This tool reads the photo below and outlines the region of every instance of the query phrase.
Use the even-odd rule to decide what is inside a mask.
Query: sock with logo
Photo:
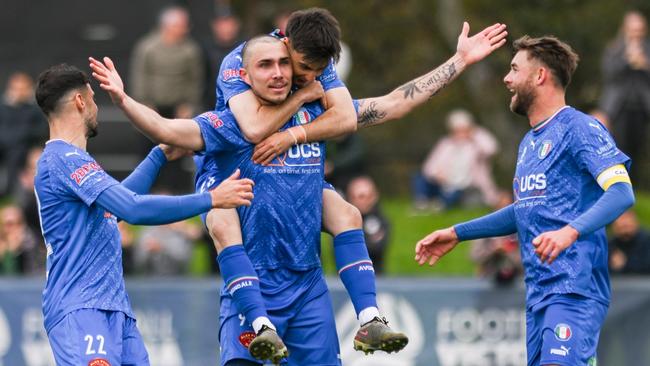
[[[244,249],[243,245],[234,245],[223,249],[217,258],[222,276],[227,290],[230,294],[239,312],[245,316],[247,322],[254,324],[260,329],[263,324],[275,329],[268,318],[259,285],[259,279],[256,272],[253,267],[251,262]],[[259,329],[255,329],[256,334]]]
[[[358,316],[365,310],[369,308],[377,309],[375,278],[375,274],[372,262],[369,257],[367,248],[365,243],[364,232],[360,229],[355,229],[341,233],[334,238],[334,253],[337,270],[340,277],[349,295]],[[369,313],[367,310],[364,315]]]

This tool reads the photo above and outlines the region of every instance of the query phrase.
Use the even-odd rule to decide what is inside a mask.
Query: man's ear
[[[244,82],[250,86],[251,84],[249,75],[245,69],[246,68],[240,68],[239,73],[240,73],[240,77],[242,78]]]
[[[80,92],[76,92],[73,97],[74,103],[76,108],[80,111],[84,109],[86,104],[83,96]]]

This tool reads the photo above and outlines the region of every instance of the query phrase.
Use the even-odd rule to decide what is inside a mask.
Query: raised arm
[[[302,105],[316,100],[325,98],[325,93],[320,82],[316,81],[293,93],[288,99],[281,104],[277,105],[262,105],[259,100],[250,89],[234,96],[228,100],[228,105],[233,113],[244,136],[250,142],[256,144],[280,129],[299,109]]]
[[[198,124],[190,119],[170,119],[164,118],[155,111],[143,104],[136,101],[125,93],[121,78],[110,58],[105,57],[103,63],[91,57],[89,61],[93,77],[100,82],[100,87],[108,92],[114,104],[120,108],[140,131],[153,141],[195,151],[204,149],[204,142]]]
[[[460,75],[468,66],[481,60],[505,44],[507,34],[506,25],[498,23],[488,27],[472,37],[468,37],[470,28],[468,23],[464,22],[462,31],[458,38],[457,51],[453,56],[444,63],[428,73],[410,81],[383,96],[371,98],[360,99],[358,111],[358,128],[369,127],[401,118],[431,98]]]

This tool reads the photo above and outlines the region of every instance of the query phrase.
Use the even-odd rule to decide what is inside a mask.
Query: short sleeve
[[[217,110],[223,110],[227,105],[230,99],[235,96],[250,89],[249,85],[245,83],[241,76],[240,71],[243,67],[241,55],[243,44],[242,44],[227,55],[222,62],[217,79],[217,94],[218,98]]]
[[[569,144],[571,152],[580,168],[588,171],[595,178],[606,169],[619,164],[624,164],[629,170],[631,162],[629,157],[619,150],[609,132],[595,119],[584,118],[576,121],[571,125],[571,131]]]
[[[221,151],[226,151],[232,149],[243,141],[241,137],[233,130],[232,126],[224,121],[215,112],[207,112],[195,117],[194,120],[199,126],[203,140],[204,140],[205,150],[200,153],[206,154],[215,153]]]
[[[332,89],[341,87],[345,87],[345,84],[339,79],[334,66],[333,61],[330,62],[319,77],[317,77],[317,80],[320,81],[325,91]]]
[[[65,151],[65,150],[51,159],[51,171],[61,189],[78,197],[88,206],[92,205],[98,196],[107,189],[114,185],[118,185],[119,182],[106,173],[102,167],[93,159],[88,155],[75,150]]]

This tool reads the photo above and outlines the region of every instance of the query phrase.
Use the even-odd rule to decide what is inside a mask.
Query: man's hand
[[[506,43],[506,39],[507,33],[505,24],[497,23],[486,28],[477,34],[468,38],[470,27],[468,23],[464,21],[462,31],[458,38],[457,49],[457,53],[464,61],[467,66],[468,66],[481,60]]]
[[[421,266],[428,261],[429,265],[433,265],[443,256],[453,249],[459,242],[459,241],[453,226],[445,229],[435,231],[425,237],[416,244],[415,253],[415,259]]]
[[[217,187],[210,191],[210,193],[212,200],[212,207],[225,209],[238,207],[243,205],[250,206],[253,195],[252,191],[254,183],[251,179],[239,179],[240,173],[238,168],[232,175],[217,186]]]
[[[617,271],[622,271],[625,266],[627,262],[627,256],[619,249],[614,249],[610,254],[610,260],[609,258],[610,267],[612,270]]]
[[[93,70],[92,75],[100,84],[100,87],[109,93],[112,101],[115,105],[120,106],[126,97],[126,93],[124,91],[124,85],[119,74],[116,69],[111,59],[107,57],[103,58],[104,63],[101,62],[91,57],[89,57],[90,68]]]
[[[328,109],[327,102],[324,89],[319,81],[315,80],[303,87],[297,90],[295,93],[302,103],[303,104],[309,103],[320,99],[324,109]]]
[[[159,146],[164,154],[166,158],[169,162],[173,161],[185,156],[190,156],[194,153],[190,150],[184,149],[164,144],[160,144]]]
[[[256,146],[252,158],[256,164],[266,165],[270,163],[274,158],[287,151],[296,142],[291,134],[286,130],[284,130],[273,134],[265,139]]]
[[[536,247],[535,251],[542,263],[546,262],[550,264],[557,258],[559,254],[577,240],[579,234],[577,230],[570,226],[567,225],[558,230],[545,232],[537,236],[531,243]]]

